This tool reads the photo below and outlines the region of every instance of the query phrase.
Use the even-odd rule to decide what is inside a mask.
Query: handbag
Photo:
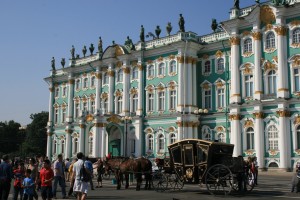
[[[84,165],[84,163],[80,171],[80,177],[81,181],[85,182],[89,182],[91,179],[91,174],[90,176],[89,171],[88,173],[86,169]]]

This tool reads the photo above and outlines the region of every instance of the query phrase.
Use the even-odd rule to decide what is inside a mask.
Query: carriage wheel
[[[176,174],[171,174],[168,178],[168,182],[170,186],[167,186],[170,188],[174,190],[181,190],[183,188],[184,184],[184,183],[183,179],[179,179],[181,178]]]
[[[154,173],[152,178],[153,188],[156,190],[154,191],[158,191],[162,192],[166,190],[168,186],[168,180],[165,174],[161,172],[157,172],[155,173]]]
[[[246,178],[246,188],[248,192],[252,191],[255,185],[254,174],[250,171],[247,177]]]
[[[223,194],[221,195],[226,195],[230,193],[232,188],[232,174],[230,170],[227,166],[220,164],[216,164],[218,165],[214,165],[207,170],[205,178],[205,182],[208,190],[211,194],[216,195]]]

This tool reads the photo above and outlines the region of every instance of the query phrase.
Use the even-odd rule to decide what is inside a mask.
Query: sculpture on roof
[[[159,36],[161,32],[160,26],[157,26],[155,30],[156,38],[159,39]]]
[[[184,27],[185,23],[184,19],[182,15],[183,14],[180,14],[179,23],[178,21],[179,27],[179,31],[181,32],[185,32],[185,25]]]
[[[258,4],[260,4],[260,0],[256,0],[254,1]]]
[[[135,50],[135,46],[132,41],[129,37],[130,36],[127,36],[127,40],[125,41],[124,45],[128,46],[130,49],[131,50]]]
[[[145,42],[145,38],[144,29],[143,25],[141,25],[140,37],[140,41],[143,42]]]
[[[239,9],[240,9],[239,2],[239,0],[234,0],[234,7],[232,8]]]
[[[98,53],[101,54],[103,53],[102,41],[101,37],[99,37],[98,48]]]
[[[82,50],[83,56],[85,57],[87,50],[85,44]]]
[[[92,54],[93,56],[94,47],[92,43],[91,44],[89,48],[91,56]]]
[[[65,65],[65,58],[62,58],[61,63],[63,69]]]
[[[217,28],[218,28],[218,24],[216,19],[212,19],[212,22],[211,27],[214,32],[216,32]]]
[[[72,45],[72,49],[70,50],[71,54],[71,59],[75,59],[75,50],[74,45]]]
[[[56,70],[55,67],[55,59],[56,58],[52,57],[51,64],[52,70],[55,71]]]
[[[172,30],[172,27],[171,22],[168,22],[167,27],[166,25],[166,30],[169,37]]]

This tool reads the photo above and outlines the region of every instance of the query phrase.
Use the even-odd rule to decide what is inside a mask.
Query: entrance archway
[[[112,156],[121,156],[122,153],[121,148],[122,150],[121,139],[121,131],[119,127],[115,125],[114,125],[107,127],[108,139],[108,152],[111,152]]]

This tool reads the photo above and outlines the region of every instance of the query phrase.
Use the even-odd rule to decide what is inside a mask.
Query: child
[[[28,200],[26,199],[33,200],[34,192],[34,182],[30,176],[31,176],[31,171],[32,173],[31,169],[27,169],[25,173],[26,178],[23,181],[22,187],[24,188],[24,196],[23,200]]]
[[[15,181],[14,179],[14,186],[13,199],[16,200],[18,199],[18,195],[20,194],[20,199],[22,200],[23,198],[23,193],[22,182],[24,178],[25,169],[24,168],[24,163],[20,163],[18,166],[18,168],[13,171]]]
[[[51,168],[51,164],[50,160],[46,159],[43,162],[43,167],[40,171],[41,190],[41,195],[43,200],[47,200],[45,199],[51,200],[53,196],[52,191],[52,181],[54,177],[54,173],[52,169]]]

